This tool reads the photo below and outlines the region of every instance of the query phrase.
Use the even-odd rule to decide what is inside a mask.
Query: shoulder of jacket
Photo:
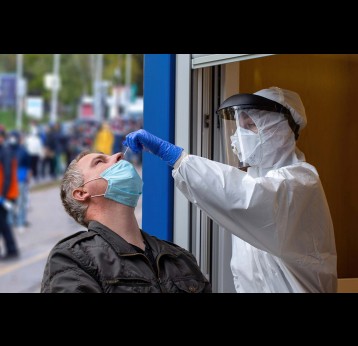
[[[286,171],[290,173],[292,172],[293,173],[299,176],[307,177],[310,176],[315,178],[318,177],[318,173],[316,168],[313,165],[306,162],[301,162],[287,167]]]
[[[64,246],[71,247],[80,242],[86,240],[90,239],[97,235],[97,233],[93,231],[79,231],[59,241],[56,245],[57,246]]]
[[[155,236],[151,235],[147,233],[142,230],[147,239],[151,239],[151,241],[156,243],[163,248],[165,248],[168,252],[168,250],[174,255],[176,255],[180,253],[184,254],[188,256],[192,259],[195,259],[195,257],[191,252],[180,246],[179,245],[167,240],[161,239]]]
[[[146,236],[148,238],[153,239],[151,240],[159,244],[180,250],[183,249],[180,246],[172,242],[167,240],[161,239],[153,235],[147,233],[143,231],[142,231]]]
[[[195,258],[195,257],[191,252],[180,246],[179,245],[167,240],[159,239],[157,237],[157,241],[161,242],[163,244],[167,247],[173,249],[171,250],[178,253],[182,253],[190,257],[191,258]]]

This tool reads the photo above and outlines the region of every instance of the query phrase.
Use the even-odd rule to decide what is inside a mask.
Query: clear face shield
[[[253,118],[249,116],[248,112],[237,107],[233,106],[222,109],[218,112],[221,122],[221,135],[223,152],[225,163],[241,168],[258,165],[262,159],[262,155],[260,135],[258,128]]]

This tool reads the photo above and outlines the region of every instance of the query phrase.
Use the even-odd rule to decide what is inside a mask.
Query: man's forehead
[[[78,161],[78,165],[80,165],[82,167],[87,167],[89,166],[91,161],[96,157],[101,156],[101,154],[99,153],[92,153],[88,154],[83,157]]]

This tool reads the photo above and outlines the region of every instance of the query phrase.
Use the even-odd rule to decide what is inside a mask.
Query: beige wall
[[[324,187],[330,208],[334,225],[338,257],[338,276],[341,278],[358,277],[358,185],[357,181],[358,155],[358,55],[316,55],[312,54],[302,55],[277,55],[234,63],[239,64],[239,68],[227,67],[226,74],[230,71],[237,73],[238,85],[238,91],[251,93],[263,88],[274,86],[293,90],[299,93],[305,106],[308,120],[308,125],[303,131],[298,141],[298,147],[306,154],[306,160],[317,168]]]

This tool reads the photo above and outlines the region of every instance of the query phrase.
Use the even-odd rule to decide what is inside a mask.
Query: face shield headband
[[[235,120],[235,115],[239,110],[252,109],[265,110],[271,112],[282,113],[287,120],[290,127],[295,134],[295,138],[297,141],[299,134],[299,130],[300,126],[296,124],[289,109],[288,109],[279,103],[268,99],[258,95],[250,94],[238,94],[230,97],[221,104],[217,111],[218,116],[223,120]]]

